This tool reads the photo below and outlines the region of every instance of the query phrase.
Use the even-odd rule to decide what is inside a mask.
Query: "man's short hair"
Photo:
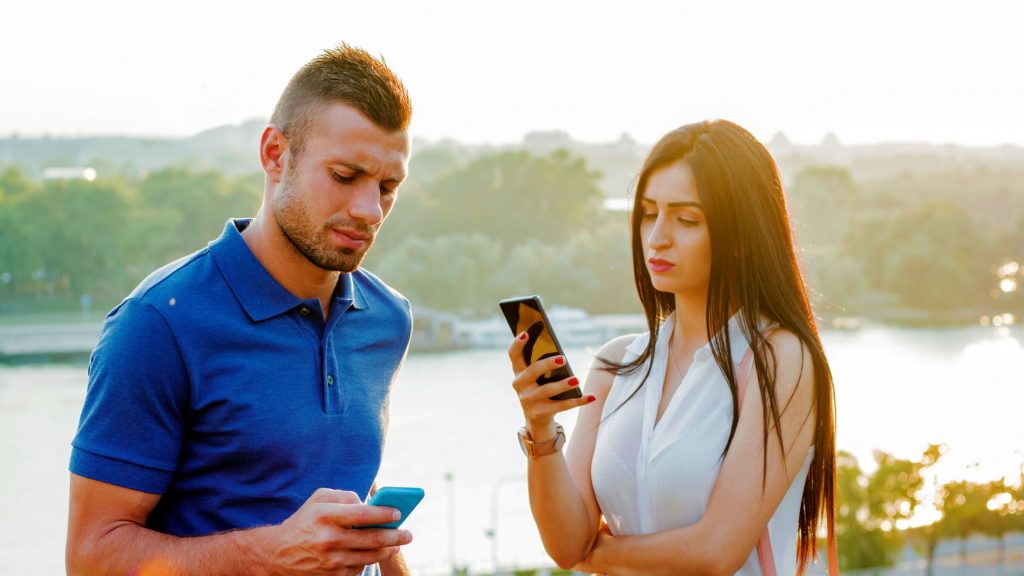
[[[390,132],[407,129],[411,117],[412,108],[408,93],[402,82],[381,59],[375,58],[362,49],[343,43],[337,47],[327,50],[306,64],[292,77],[278,101],[270,121],[286,135],[293,155],[297,156],[302,150],[306,133],[318,112],[332,104],[341,103],[353,106],[381,128]]]

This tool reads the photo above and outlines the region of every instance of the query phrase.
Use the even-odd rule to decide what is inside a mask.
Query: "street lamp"
[[[454,476],[452,472],[447,472],[444,476],[447,486],[448,512],[448,551],[450,568],[453,575],[457,574],[456,558],[455,529],[455,501]]]
[[[514,482],[525,482],[525,477],[520,475],[504,477],[498,480],[492,487],[490,517],[490,528],[484,532],[491,540],[491,549],[493,571],[497,572],[499,568],[498,526],[498,509],[500,490],[506,484]]]

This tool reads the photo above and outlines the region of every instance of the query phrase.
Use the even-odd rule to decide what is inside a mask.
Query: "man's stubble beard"
[[[310,262],[321,269],[348,273],[358,268],[372,245],[376,231],[374,227],[343,221],[334,223],[348,229],[356,230],[369,236],[365,247],[360,250],[345,248],[332,249],[328,247],[328,237],[332,225],[330,221],[320,228],[312,222],[304,205],[294,192],[295,180],[293,163],[286,170],[281,187],[272,204],[271,210],[280,230],[289,242]]]

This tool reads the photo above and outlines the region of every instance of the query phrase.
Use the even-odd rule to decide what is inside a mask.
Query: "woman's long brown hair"
[[[733,422],[725,452],[732,443],[738,419],[737,376],[733,368],[731,343],[725,326],[738,306],[740,328],[751,344],[762,399],[764,459],[762,482],[766,482],[768,441],[772,428],[783,452],[780,417],[775,389],[777,359],[760,320],[767,317],[776,327],[789,330],[800,340],[812,359],[815,408],[814,456],[803,491],[799,517],[797,563],[800,574],[817,552],[816,534],[822,517],[832,524],[835,498],[835,443],[833,382],[799,268],[778,170],[768,150],[742,127],[728,121],[713,120],[683,126],[666,134],[650,151],[638,178],[630,221],[634,279],[650,332],[646,349],[634,360],[625,364],[604,360],[609,371],[618,374],[634,373],[647,363],[647,377],[661,322],[676,308],[673,294],[656,290],[650,278],[640,236],[641,202],[650,175],[659,169],[683,161],[692,171],[710,234],[711,265],[707,299],[706,324],[712,353],[729,385],[733,399]]]

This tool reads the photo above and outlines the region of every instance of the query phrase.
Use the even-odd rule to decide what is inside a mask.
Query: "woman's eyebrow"
[[[692,201],[678,201],[676,202],[670,202],[666,205],[669,207],[692,207],[697,208],[702,210],[703,209],[702,205],[698,202]],[[642,198],[641,201],[642,203],[655,204],[655,201],[647,198]]]

